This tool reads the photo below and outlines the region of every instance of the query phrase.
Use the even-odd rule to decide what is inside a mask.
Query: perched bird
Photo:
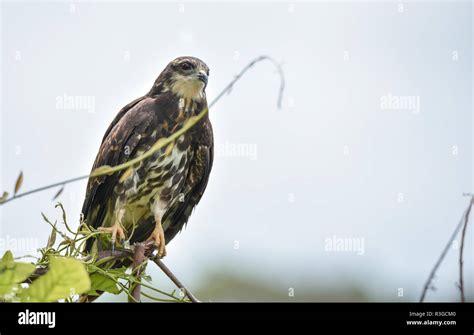
[[[85,199],[82,210],[83,218],[87,224],[111,235],[111,244],[115,245],[117,236],[120,240],[128,239],[131,243],[138,242],[152,241],[158,249],[158,255],[162,257],[166,255],[165,247],[186,224],[194,207],[198,204],[206,188],[213,163],[213,131],[207,113],[197,124],[172,143],[145,159],[129,168],[110,175],[89,178]],[[165,138],[179,130],[190,117],[199,114],[207,105],[205,89],[208,81],[209,68],[203,61],[194,57],[179,57],[169,63],[156,80],[148,93],[130,103],[121,109],[106,131],[92,170],[104,165],[115,166],[128,161],[147,151],[161,138]],[[99,250],[101,246],[96,239],[88,239],[85,249],[89,253]]]

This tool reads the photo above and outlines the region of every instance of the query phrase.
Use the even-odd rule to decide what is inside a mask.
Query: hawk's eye
[[[189,62],[184,62],[180,64],[181,69],[185,70],[186,71],[192,69],[192,64]]]

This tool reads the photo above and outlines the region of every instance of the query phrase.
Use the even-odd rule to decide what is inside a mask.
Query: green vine
[[[132,295],[133,288],[138,284],[153,292],[156,296],[140,291],[140,295],[154,301],[165,302],[189,302],[187,298],[175,295],[175,291],[168,293],[158,289],[149,284],[151,277],[145,273],[147,258],[140,266],[140,270],[132,273],[127,266],[117,266],[117,258],[110,254],[102,257],[86,255],[83,251],[84,243],[91,238],[109,238],[108,235],[101,233],[81,220],[78,230],[74,231],[68,223],[66,212],[62,204],[58,203],[55,207],[61,210],[61,223],[51,221],[46,215],[42,213],[43,220],[51,227],[51,232],[48,238],[46,245],[38,250],[40,256],[35,261],[30,263],[18,261],[26,256],[14,257],[11,251],[6,251],[0,261],[0,302],[84,302],[89,301],[104,293],[115,295],[126,294],[129,301],[137,302],[137,298]],[[122,260],[131,259],[133,250],[129,249],[129,255],[120,259]]]

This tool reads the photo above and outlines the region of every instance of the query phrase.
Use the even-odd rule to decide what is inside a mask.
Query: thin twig
[[[152,291],[156,292],[160,294],[171,298],[175,300],[177,300],[177,296],[176,298],[174,295],[156,288],[151,285],[147,284],[143,281],[141,281],[141,285],[146,288]],[[142,295],[144,293],[143,290],[141,291]],[[135,280],[136,282],[136,279]]]
[[[234,84],[251,68],[257,63],[261,61],[266,60],[270,61],[276,68],[279,74],[280,78],[280,85],[277,103],[278,108],[281,108],[283,93],[285,85],[285,80],[283,71],[280,65],[273,58],[263,55],[258,57],[253,60],[239,72],[229,84],[225,86],[225,88],[210,102],[209,107],[210,108],[227,93],[229,93],[232,89]]]
[[[281,108],[283,93],[285,85],[285,81],[283,71],[281,67],[273,58],[264,55],[258,57],[253,60],[240,71],[229,84],[225,86],[223,90],[209,103],[209,108],[204,110],[189,123],[189,129],[184,129],[187,131],[197,123],[208,111],[208,109],[215,105],[225,94],[230,92],[237,81],[251,68],[258,62],[266,60],[271,62],[276,67],[280,77],[280,85],[277,104],[279,109]],[[109,174],[128,167],[128,165],[109,167],[104,166],[96,169],[90,174],[77,177],[61,181],[22,193],[16,194],[12,197],[4,200],[0,202],[0,206],[19,198],[46,190],[59,186],[63,186],[73,182],[90,178],[92,176],[96,177],[100,175]],[[154,150],[158,150],[163,146],[169,143],[166,141],[173,141],[176,135],[172,134],[170,137],[161,139],[161,143],[155,143]],[[147,153],[146,151],[140,158],[144,159]],[[177,135],[182,135],[178,130]]]
[[[463,255],[465,236],[469,220],[469,216],[471,211],[471,209],[474,203],[474,196],[471,196],[471,201],[466,213],[462,232],[461,237],[460,249],[459,260],[459,274],[460,278],[459,281],[459,285],[461,297],[461,302],[465,302],[464,282],[463,279]]]
[[[155,297],[142,291],[141,290],[141,295],[145,296],[146,297],[151,300],[161,302],[180,302],[179,300],[175,299],[164,299]]]
[[[118,260],[126,258],[133,256],[133,251],[124,249],[122,250],[102,250],[98,252],[95,261],[95,265],[100,264],[97,262],[108,262],[116,260]],[[92,258],[87,256],[86,261],[91,259]]]
[[[463,225],[465,221],[464,221],[472,205],[472,197],[469,206],[465,211],[460,221],[453,232],[449,240],[431,271],[428,278],[425,283],[420,299],[420,302],[424,302],[425,297],[427,292],[428,291],[435,276],[436,272],[444,259],[459,231]]]
[[[68,184],[77,181],[81,180],[86,179],[90,176],[88,175],[83,175],[85,176],[81,176],[65,180],[51,184],[35,189],[25,192],[17,194],[16,195],[1,202],[0,205],[3,205],[13,200],[36,193],[53,188],[59,186]]]
[[[151,260],[160,267],[160,268],[177,287],[194,303],[199,303],[200,301],[184,286],[181,282],[171,271],[161,260],[160,258],[156,257],[155,257],[151,259]]]
[[[69,226],[67,222],[67,217],[66,212],[62,203],[58,202],[55,206],[55,208],[59,207],[61,210],[63,219],[63,223],[68,231],[72,234],[75,235],[78,233],[76,232],[74,232]]]

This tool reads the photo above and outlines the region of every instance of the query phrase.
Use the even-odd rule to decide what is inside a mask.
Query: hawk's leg
[[[152,233],[148,239],[146,240],[149,241],[153,241],[154,245],[159,248],[158,249],[158,256],[161,258],[165,256],[166,256],[166,252],[165,245],[166,245],[163,227],[162,228],[161,219],[162,219],[161,215],[155,215],[155,227]]]
[[[118,213],[117,218],[114,225],[110,227],[99,227],[98,230],[105,233],[111,234],[111,241],[112,247],[111,245],[112,254],[115,248],[115,245],[117,234],[121,242],[125,240],[125,232],[122,226],[121,221],[123,217],[124,213],[124,209],[122,209],[118,211]]]

